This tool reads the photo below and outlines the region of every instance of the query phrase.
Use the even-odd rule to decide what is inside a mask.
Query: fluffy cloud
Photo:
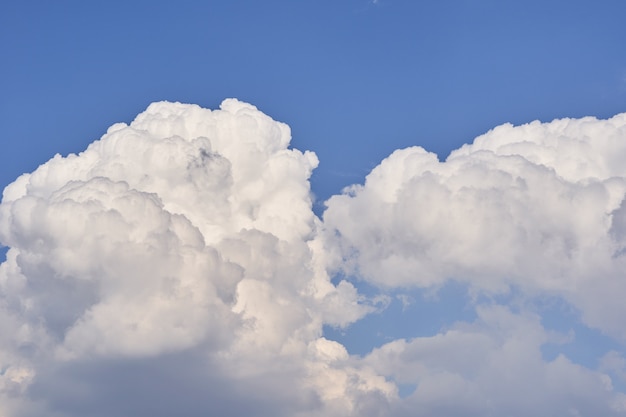
[[[175,103],[154,103],[129,125],[117,124],[79,155],[56,156],[31,174],[23,175],[5,189],[0,210],[0,241],[11,248],[0,270],[0,323],[4,336],[0,347],[1,391],[4,399],[26,398],[33,410],[59,411],[59,415],[84,415],[86,409],[98,407],[103,398],[94,393],[108,393],[124,378],[131,378],[129,369],[149,373],[173,372],[173,379],[182,378],[195,361],[206,366],[206,374],[195,375],[204,386],[238,386],[231,392],[232,402],[248,388],[262,393],[272,389],[266,402],[261,394],[247,405],[264,402],[270,415],[278,415],[277,387],[285,387],[282,396],[303,401],[296,409],[327,410],[319,398],[337,398],[339,415],[354,406],[346,390],[392,397],[395,388],[379,377],[356,368],[335,370],[348,381],[328,395],[326,385],[334,355],[323,355],[330,342],[321,339],[323,324],[345,326],[375,308],[345,281],[333,286],[327,273],[321,244],[315,238],[319,222],[312,212],[308,179],[318,160],[313,153],[289,149],[290,130],[250,105],[227,99],[217,111]],[[89,391],[84,398],[74,398],[54,383],[57,379],[70,389],[78,385]],[[145,380],[144,395],[164,396],[163,387]],[[266,377],[274,379],[273,389],[258,382]],[[103,415],[131,413],[104,408]],[[291,416],[293,409],[286,405],[285,413]],[[95,380],[102,371],[106,381]],[[366,388],[353,388],[359,382]]]
[[[550,415],[577,416],[594,415],[615,416],[624,414],[626,403],[626,395],[614,390],[609,376],[601,372],[590,370],[575,364],[561,354],[548,362],[542,356],[541,347],[547,343],[560,343],[562,338],[545,330],[538,316],[526,313],[515,314],[503,306],[492,305],[477,308],[477,320],[471,323],[458,323],[440,334],[430,337],[394,341],[374,350],[365,360],[381,373],[401,383],[415,386],[415,391],[398,406],[397,415],[496,416],[505,414],[515,416]]]
[[[576,363],[562,354],[546,359],[542,347],[562,343],[562,338],[545,328],[541,317],[523,306],[516,309],[483,300],[514,290],[523,300],[554,296],[580,309],[585,322],[622,341],[626,335],[619,320],[626,310],[621,301],[626,243],[626,167],[626,114],[607,120],[584,119],[501,126],[452,153],[444,163],[419,147],[396,151],[371,172],[364,182],[329,200],[322,221],[312,213],[309,178],[318,161],[314,153],[289,148],[290,130],[248,104],[228,99],[215,111],[178,103],[153,103],[129,125],[119,123],[79,155],[57,156],[5,188],[0,209],[0,242],[10,248],[0,270],[0,411],[1,417],[147,415],[364,416],[403,415],[625,415],[626,399],[617,387],[624,375],[624,353],[616,349],[604,352],[596,368]],[[430,336],[390,341],[362,357],[350,354],[342,344],[324,337],[324,325],[343,328],[386,306],[385,290],[412,286],[435,289],[454,279],[472,294],[476,320],[460,321]],[[364,279],[382,290],[368,298],[359,293],[350,279]],[[415,389],[411,396],[398,395],[407,386]]]
[[[435,155],[417,147],[396,151],[371,172],[363,185],[356,185],[328,201],[324,219],[331,244],[344,254],[339,267],[381,286],[438,287],[451,280],[467,283],[475,293],[502,293],[518,287],[528,294],[544,293],[566,298],[581,310],[587,323],[626,341],[626,335],[619,318],[626,314],[622,296],[626,290],[624,244],[626,172],[626,114],[605,121],[591,118],[557,120],[550,123],[535,122],[521,126],[502,125],[455,151],[442,163]]]

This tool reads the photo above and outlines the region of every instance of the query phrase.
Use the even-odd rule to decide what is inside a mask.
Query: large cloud
[[[397,151],[375,168],[365,181],[330,199],[322,222],[311,211],[309,178],[318,161],[314,154],[289,148],[290,130],[248,104],[228,99],[215,111],[178,103],[153,103],[129,125],[117,124],[79,155],[58,156],[6,187],[0,207],[0,242],[10,248],[0,268],[0,417],[148,415],[362,416],[422,414],[444,416],[626,415],[626,402],[618,384],[624,373],[624,353],[617,348],[603,353],[596,366],[579,364],[564,355],[544,357],[543,347],[570,343],[571,337],[545,328],[540,313],[527,308],[536,297],[556,297],[580,309],[586,322],[623,341],[624,254],[626,247],[626,114],[603,121],[589,118],[497,128],[451,154],[444,163],[419,147]],[[324,337],[323,326],[344,327],[385,306],[385,290],[409,287],[438,288],[453,280],[469,289],[476,318],[443,328],[434,335],[390,341],[362,357],[349,354],[344,346]],[[337,279],[339,271],[352,279],[365,279],[381,289],[378,296],[362,297],[350,281]],[[495,302],[502,293],[513,293],[521,301],[511,308]],[[415,388],[409,396],[398,395],[405,387]]]
[[[334,402],[339,415],[354,406],[347,389],[360,395],[393,396],[394,388],[381,377],[356,369],[338,369],[330,392],[328,375],[336,356],[346,355],[341,346],[321,338],[323,325],[345,326],[373,309],[347,281],[333,286],[324,268],[324,257],[315,238],[318,222],[311,209],[308,178],[318,161],[313,153],[289,149],[290,130],[250,105],[227,99],[217,111],[175,103],[154,103],[128,126],[119,123],[79,155],[56,156],[31,174],[23,175],[5,189],[0,210],[0,241],[11,248],[0,270],[0,323],[3,335],[0,346],[0,390],[5,407],[25,397],[31,404],[18,406],[23,410],[57,411],[62,415],[85,415],[88,408],[99,408],[123,378],[134,378],[130,372],[173,373],[172,379],[183,378],[196,362],[207,369],[192,376],[211,393],[215,385],[237,387],[230,395],[232,403],[249,389],[258,391],[243,408],[265,403],[268,415],[292,414],[295,405],[276,408],[279,397],[304,409],[332,411],[324,406]],[[160,397],[171,383],[144,380],[143,396]],[[102,415],[130,415],[135,399],[127,401],[127,410],[102,408]],[[59,380],[69,390],[82,385],[89,395],[74,398],[54,381]],[[189,398],[191,404],[201,404],[198,414],[216,402]],[[274,384],[255,382],[270,377]],[[164,409],[160,415],[172,415]]]
[[[590,118],[557,120],[550,123],[535,122],[517,127],[503,124],[452,153],[445,162],[440,162],[435,155],[417,147],[396,151],[371,172],[363,185],[352,186],[342,195],[331,197],[323,219],[331,237],[330,242],[343,252],[342,268],[378,285],[391,287],[402,286],[437,287],[451,280],[468,283],[474,292],[494,294],[520,288],[528,294],[547,294],[565,298],[582,310],[586,322],[625,341],[626,335],[621,319],[626,313],[623,295],[626,291],[624,247],[626,168],[626,113],[607,120]]]

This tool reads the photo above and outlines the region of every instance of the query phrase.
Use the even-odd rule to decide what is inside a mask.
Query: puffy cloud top
[[[623,138],[626,134],[626,114],[619,114],[608,120],[598,120],[592,116],[579,119],[562,119],[547,123],[536,121],[520,126],[504,124],[475,139],[472,145],[465,145],[450,154],[449,160],[474,154],[480,151],[490,151],[497,155],[504,156],[518,155],[537,165],[541,165],[554,169],[560,177],[572,182],[587,180],[606,179],[613,177],[625,177],[626,168],[623,162],[626,156]]]

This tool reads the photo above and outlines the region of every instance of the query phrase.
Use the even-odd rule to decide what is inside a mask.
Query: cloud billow
[[[622,279],[625,268],[623,229],[626,165],[618,162],[626,160],[626,117],[622,114],[608,120],[585,118],[577,120],[564,119],[542,124],[537,122],[517,127],[502,125],[455,151],[443,162],[419,147],[395,151],[369,174],[364,185],[356,185],[327,202],[323,223],[334,234],[333,243],[344,253],[345,269],[381,286],[440,286],[451,280],[465,282],[475,290],[498,294],[518,287],[530,294],[537,292],[563,297],[581,309],[587,323],[626,341],[626,335],[618,318],[626,311],[620,299],[626,289]],[[602,304],[596,301],[604,293]]]
[[[395,151],[368,175],[365,182],[330,198],[322,221],[313,214],[309,178],[318,161],[314,153],[290,148],[290,127],[267,116],[251,105],[229,98],[216,111],[181,103],[154,102],[129,125],[119,123],[78,155],[57,156],[5,188],[0,209],[0,242],[10,248],[0,273],[0,416],[164,415],[371,416],[382,415],[542,415],[625,415],[626,396],[613,386],[624,372],[623,352],[608,351],[596,370],[559,355],[551,360],[542,357],[541,346],[564,339],[544,327],[538,313],[480,299],[517,290],[524,301],[546,296],[562,299],[581,312],[582,321],[621,342],[626,336],[621,325],[626,224],[626,115],[602,121],[590,118],[498,127],[452,153],[445,163],[419,147]],[[343,328],[385,307],[385,291],[410,287],[438,289],[451,281],[463,282],[474,297],[475,321],[460,321],[432,336],[393,340],[362,356],[350,355],[344,346],[323,336],[324,325]],[[368,281],[381,291],[378,297],[361,295],[350,279]],[[401,399],[398,386],[414,386],[413,393]],[[339,271],[349,279],[336,280]]]

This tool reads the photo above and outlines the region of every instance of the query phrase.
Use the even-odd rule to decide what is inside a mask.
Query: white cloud
[[[10,337],[1,338],[2,399],[23,394],[33,407],[56,407],[61,415],[83,415],[64,402],[60,388],[50,386],[57,377],[94,392],[111,390],[93,379],[106,362],[123,374],[125,361],[138,361],[146,372],[160,372],[161,360],[174,356],[183,373],[191,369],[180,352],[195,352],[189,358],[221,366],[221,371],[202,376],[209,385],[249,383],[262,393],[283,386],[314,410],[327,410],[324,402],[311,402],[305,398],[326,398],[330,371],[312,348],[320,339],[323,324],[344,326],[374,309],[347,281],[334,286],[326,272],[323,248],[315,238],[319,222],[312,212],[308,178],[318,161],[314,153],[289,149],[290,128],[269,118],[249,104],[227,99],[217,111],[176,103],[154,103],[128,126],[117,124],[79,155],[56,156],[31,174],[23,175],[5,189],[0,210],[0,241],[11,248],[0,273],[0,324]],[[393,386],[362,370],[334,369],[348,382],[338,387],[344,391],[336,408],[339,415],[352,406],[354,395],[393,395]],[[257,386],[253,381],[273,375],[276,387]],[[96,406],[103,397],[82,400],[87,408]],[[163,396],[158,387],[146,386],[145,391]],[[119,381],[119,374],[110,374],[110,381]],[[95,372],[80,373],[81,365]]]
[[[559,296],[582,310],[586,321],[619,339],[622,335],[624,251],[626,247],[626,192],[624,114],[607,121],[583,119],[496,129],[453,153],[445,163],[418,147],[397,151],[371,172],[365,183],[329,200],[323,223],[312,213],[309,178],[318,161],[314,153],[289,149],[290,130],[248,104],[228,99],[215,111],[178,103],[154,103],[129,125],[117,124],[79,155],[57,156],[5,188],[0,206],[0,243],[11,247],[0,267],[0,416],[190,415],[327,416],[480,415],[623,415],[625,399],[612,383],[623,374],[623,352],[607,352],[596,371],[561,356],[547,362],[540,349],[555,340],[536,315],[495,305],[474,304],[479,318],[470,323],[460,322],[429,337],[392,341],[364,357],[349,355],[343,344],[323,338],[323,325],[345,328],[370,312],[383,310],[392,298],[383,293],[365,297],[349,281],[332,282],[328,271],[343,270],[384,287],[439,287],[451,279],[466,283],[475,296],[518,288],[522,297]],[[415,393],[401,400],[397,384],[416,385]],[[403,305],[420,302],[398,294]]]
[[[338,266],[381,286],[404,286],[437,287],[452,279],[468,283],[474,291],[491,293],[506,292],[513,286],[531,294],[539,292],[562,296],[580,308],[587,323],[626,341],[626,335],[618,318],[626,312],[620,297],[626,290],[622,274],[626,267],[623,254],[624,202],[626,184],[626,114],[607,120],[589,118],[556,120],[550,123],[535,122],[521,126],[502,125],[452,153],[443,163],[434,155],[418,147],[395,151],[368,175],[364,185],[356,185],[328,201],[324,219],[330,242],[342,251],[345,262]]]
[[[478,307],[476,321],[472,323],[458,323],[447,330],[434,336],[394,341],[374,350],[365,360],[377,371],[401,383],[415,385],[416,389],[398,408],[397,415],[493,416],[502,415],[528,416],[537,415],[568,415],[568,412],[583,415],[620,415],[619,405],[625,396],[611,388],[609,376],[575,364],[562,355],[549,362],[542,359],[541,346],[550,341],[551,337],[542,326],[538,316],[525,313],[515,314],[505,307],[494,305]]]

